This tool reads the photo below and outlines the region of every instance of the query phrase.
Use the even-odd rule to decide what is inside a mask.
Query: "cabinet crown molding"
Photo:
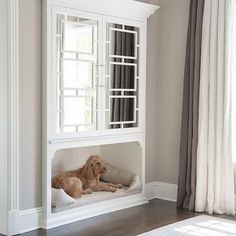
[[[82,0],[45,0],[47,1],[54,5],[58,5],[67,7],[69,6],[72,8],[78,8],[85,11],[107,15],[117,16],[118,17],[127,19],[140,21],[144,21],[151,15],[159,8],[159,6],[151,4],[140,2],[133,0],[86,0],[88,1]]]

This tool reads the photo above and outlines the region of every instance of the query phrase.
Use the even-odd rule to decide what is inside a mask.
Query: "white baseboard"
[[[40,206],[39,208],[35,208],[26,210],[20,211],[19,224],[19,232],[20,234],[35,230],[41,228],[42,210],[42,209]]]
[[[169,201],[176,202],[177,198],[177,185],[173,184],[166,183],[160,182],[150,182],[152,183],[147,183],[145,186],[145,194],[147,199],[149,200],[157,198],[160,199]]]
[[[236,213],[236,194],[235,196],[235,215]]]
[[[166,183],[160,182],[150,182],[152,183],[147,183],[145,186],[145,195],[148,200],[156,199],[160,199],[169,201],[176,202],[177,200],[177,185],[173,184]],[[236,194],[235,196],[235,213],[236,211]]]
[[[42,212],[42,207],[36,208],[20,211],[18,220],[19,222],[18,226],[18,230],[20,234],[39,229],[40,228],[52,228],[67,223],[71,223],[75,221],[84,219],[89,218],[93,216],[104,214],[110,212],[119,210],[140,205],[146,203],[147,203],[146,198],[142,197],[140,193],[139,196],[135,197],[129,197],[122,199],[120,199],[121,201],[117,201],[117,204],[113,205],[113,204],[110,205],[108,204],[104,207],[100,209],[90,209],[90,211],[82,217],[78,217],[78,215],[76,219],[76,213],[74,216],[72,213],[70,217],[64,215],[64,217],[62,213],[57,215],[62,215],[56,219],[52,219],[47,226],[42,220],[43,210]],[[100,214],[98,214],[98,211],[100,211]],[[120,202],[120,206],[118,203]]]
[[[150,200],[156,198],[175,202],[176,201],[177,191],[177,185],[159,182],[152,182],[145,185],[145,195],[148,200]],[[25,233],[31,231],[36,230],[43,227],[42,218],[42,208],[40,207],[38,208],[31,209],[20,211],[19,218],[19,233]],[[51,222],[51,223],[48,228],[55,227],[53,226],[57,226],[62,222],[63,216],[62,219],[58,219],[58,222]],[[133,206],[141,204],[141,201],[136,203],[135,200],[132,204],[132,206]],[[124,208],[121,206],[116,206],[118,207],[117,208],[113,210],[118,210]],[[105,209],[102,213],[106,213]],[[130,207],[132,203],[129,203]],[[91,218],[92,214],[90,214]],[[89,217],[84,217],[87,218]],[[128,201],[127,204],[128,205]]]
[[[120,198],[110,200],[106,200],[105,204],[101,202],[96,203],[81,207],[72,209],[61,212],[55,213],[54,212],[53,217],[49,217],[48,221],[47,222],[43,222],[43,228],[45,229],[49,229],[71,223],[81,220],[87,219],[92,217],[101,215],[128,208],[133,207],[144,204],[148,202],[144,194],[140,193],[141,194],[136,194]]]
[[[1,218],[0,223],[0,236],[1,234],[6,235],[8,230],[7,227],[7,225],[6,212],[2,211],[0,211],[0,220]]]
[[[177,185],[173,184],[166,183],[160,182],[150,182],[152,183],[147,183],[145,186],[145,195],[148,200],[154,199],[156,198],[169,201],[176,202],[177,198]],[[19,218],[19,223],[18,225],[20,233],[23,233],[38,229],[42,227],[42,208],[40,207],[41,208],[30,209],[28,210],[20,211]],[[50,225],[52,226],[56,226],[60,222],[54,222]],[[136,202],[132,202],[133,206],[141,204],[139,203],[141,202],[134,203]],[[121,205],[120,208],[118,208],[113,210],[117,210],[122,209]],[[236,195],[235,197],[235,207],[236,205]],[[107,213],[104,210],[103,213]],[[92,213],[90,216],[91,217]]]
[[[19,216],[20,212],[17,210],[13,210],[15,211],[9,211],[8,214],[8,227],[7,231],[8,235],[15,235],[19,233]]]

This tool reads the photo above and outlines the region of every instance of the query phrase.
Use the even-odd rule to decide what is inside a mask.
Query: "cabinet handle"
[[[107,86],[105,85],[96,85],[93,87],[98,88],[96,87],[104,88]]]

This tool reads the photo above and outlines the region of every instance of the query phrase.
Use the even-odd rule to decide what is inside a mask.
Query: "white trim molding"
[[[18,0],[8,0],[8,55],[8,79],[9,83],[8,86],[8,90],[9,112],[8,110],[9,118],[9,122],[8,127],[9,131],[9,162],[8,166],[9,170],[9,210],[14,211],[19,209],[19,42],[18,15],[19,7]]]
[[[235,215],[236,213],[236,193],[234,197],[235,201]]]
[[[8,84],[7,77],[8,79],[7,62],[6,58],[7,54],[7,44],[8,40],[7,35],[7,0],[0,0],[0,36],[1,40],[0,49],[0,103],[0,171],[1,175],[0,182],[0,186],[6,189],[7,183],[7,178],[8,172],[7,172],[8,140],[8,131],[7,127],[8,123],[8,103],[7,98],[8,94],[7,92]],[[0,191],[0,233],[7,234],[7,216],[6,218],[8,208],[7,207],[8,196],[7,195],[7,191]]]
[[[8,221],[8,234],[10,235],[19,234],[19,224],[18,220],[19,216],[19,24],[19,0],[8,0],[8,25],[8,84],[8,118],[9,122],[8,127],[9,154],[8,159]]]
[[[125,199],[125,205],[121,201],[119,205],[119,199],[114,200],[110,201],[112,203],[105,206],[104,209],[104,204],[98,203],[96,205],[96,209],[92,206],[89,212],[87,207],[87,214],[82,214],[84,212],[81,212],[82,217],[78,217],[75,219],[73,212],[70,216],[63,214],[65,215],[59,213],[60,216],[56,219],[52,219],[48,225],[46,226],[42,219],[43,219],[43,212],[42,208],[38,208],[20,211],[19,218],[19,233],[23,233],[27,232],[41,228],[50,228],[55,227],[62,224],[63,222],[70,223],[97,215],[98,210],[101,210],[100,214],[104,214],[112,211],[108,210],[108,209],[112,208],[114,211],[126,208],[126,205],[132,206],[136,206],[141,204],[146,203],[145,198],[139,198],[131,196]],[[177,185],[159,182],[152,182],[145,185],[145,195],[146,199],[150,200],[156,198],[175,202],[177,194]],[[114,209],[114,202],[116,202],[116,206]],[[130,199],[129,202],[127,199]],[[106,204],[110,202],[108,201]]]
[[[4,211],[1,209],[1,217],[5,218],[4,225],[0,225],[0,232],[9,235],[19,234],[18,220],[19,218],[19,57],[19,32],[18,28],[19,0],[1,0],[1,6],[4,9],[5,13],[1,15],[0,21],[2,41],[1,42],[5,48],[1,52],[0,56],[1,68],[1,83],[4,87],[4,97],[1,97],[1,111],[4,111],[4,116],[1,116],[0,122],[4,124],[6,130],[1,135],[1,146],[4,145],[3,147],[5,151],[0,153],[3,155],[0,159],[0,166],[4,166],[5,169],[2,173],[5,180],[1,182],[1,186],[5,191],[6,196],[0,195],[1,199],[5,204]]]
[[[43,212],[42,207],[38,207],[40,208],[35,208],[22,211],[20,211],[19,220],[19,233],[21,234],[35,230],[41,228],[42,210]]]
[[[177,186],[176,184],[172,184],[160,182],[155,182],[147,183],[145,186],[145,193],[146,197],[148,200],[155,199],[155,198],[169,201],[176,202],[177,198]]]
[[[140,193],[141,194],[136,194],[120,198],[113,199],[86,205],[78,208],[70,209],[69,210],[56,213],[52,213],[55,215],[46,221],[43,218],[42,222],[42,228],[46,229],[50,229],[56,227],[82,220],[101,215],[128,208],[148,203],[148,202],[145,197],[144,194]]]
[[[128,196],[124,198],[110,200],[105,203],[103,202],[95,203],[88,207],[81,207],[79,216],[78,214],[78,208],[73,210],[68,210],[72,213],[68,214],[64,214],[63,212],[55,213],[58,217],[50,219],[47,223],[43,219],[43,209],[42,207],[26,210],[20,211],[20,212],[17,218],[18,222],[18,227],[20,235],[21,234],[35,230],[41,228],[48,229],[78,221],[96,216],[101,215],[128,208],[133,207],[144,204],[148,202],[143,194],[137,194],[132,196]]]
[[[145,186],[145,195],[148,200],[155,199],[159,199],[166,200],[174,202],[176,202],[177,190],[177,185],[173,184],[166,183],[160,182],[150,182],[152,183],[147,183]],[[40,208],[35,208],[27,210],[20,211],[18,218],[19,222],[19,232],[20,234],[39,229],[44,227],[42,221],[43,211],[42,207],[38,207]],[[62,217],[58,221],[50,222],[52,223],[50,228],[61,224],[60,220],[61,221],[66,219]],[[142,204],[143,204],[143,202],[135,201],[132,203],[134,207],[135,206]],[[91,209],[91,212],[89,212],[86,218],[90,217],[93,213],[94,209]],[[71,218],[71,222],[75,221],[72,214]],[[110,206],[106,206],[106,208],[112,207],[114,206],[108,205]],[[104,210],[102,214],[103,214],[107,213]],[[67,219],[67,224],[69,221],[69,219]],[[236,195],[235,197],[235,203],[236,201]],[[117,209],[113,209],[115,210],[119,209],[119,206]],[[77,220],[82,220],[80,219],[75,219]],[[133,198],[132,201],[134,200]]]
[[[61,213],[57,213],[58,217],[50,220],[47,226],[45,221],[43,223],[43,212],[42,208],[38,208],[22,211],[20,211],[19,218],[19,232],[23,233],[27,232],[41,228],[45,228],[49,229],[60,225],[74,222],[80,220],[92,217],[92,216],[104,214],[111,212],[110,208],[114,209],[112,211],[120,210],[128,207],[132,207],[146,203],[148,202],[145,199],[151,200],[156,198],[175,202],[177,194],[177,185],[173,184],[166,183],[160,182],[153,182],[145,184],[145,197],[147,198],[142,197],[132,196],[127,197],[122,200],[118,199],[107,201],[105,208],[103,202],[94,204],[90,208],[86,208],[84,212],[81,208],[81,214],[82,215],[78,216],[77,212],[73,212],[69,215]],[[100,214],[97,212],[100,211]]]
[[[152,182],[145,184],[145,195],[148,200],[157,199],[158,199],[175,202],[177,201],[177,190],[178,186],[175,184],[173,184],[161,182],[154,181],[156,182]],[[236,194],[235,196],[235,214],[236,212]]]

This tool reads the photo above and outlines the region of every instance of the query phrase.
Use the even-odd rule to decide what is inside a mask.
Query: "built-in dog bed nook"
[[[103,214],[147,203],[143,186],[145,182],[146,94],[146,54],[147,18],[157,10],[158,6],[131,0],[95,0],[91,1],[83,0],[44,0],[44,60],[43,143],[43,199],[42,227],[48,229]],[[107,182],[114,182],[117,178],[120,185],[124,181],[123,188],[118,188],[118,185],[100,183],[97,178],[93,178],[95,185],[85,180],[90,178],[85,176],[80,169],[91,155],[101,156],[112,169],[109,176],[99,174],[100,180]],[[68,183],[63,181],[64,177],[67,178]],[[62,173],[70,170],[78,170],[71,172]],[[72,186],[77,185],[76,191]],[[68,177],[69,173],[73,175]],[[69,188],[64,185],[68,184]]]
[[[105,161],[106,171],[100,178],[100,181],[106,183],[121,184],[124,186],[118,189],[114,192],[102,191],[95,191],[90,194],[86,194],[79,198],[72,198],[61,189],[52,189],[52,199],[51,203],[52,207],[52,213],[56,213],[77,207],[81,207],[90,204],[101,202],[105,201],[140,193],[142,192],[142,150],[140,146],[136,141],[131,143],[127,143],[106,145],[86,147],[81,148],[65,149],[57,151],[52,161],[52,177],[53,177],[68,170],[74,170],[82,167],[90,156],[95,154],[99,156]]]

